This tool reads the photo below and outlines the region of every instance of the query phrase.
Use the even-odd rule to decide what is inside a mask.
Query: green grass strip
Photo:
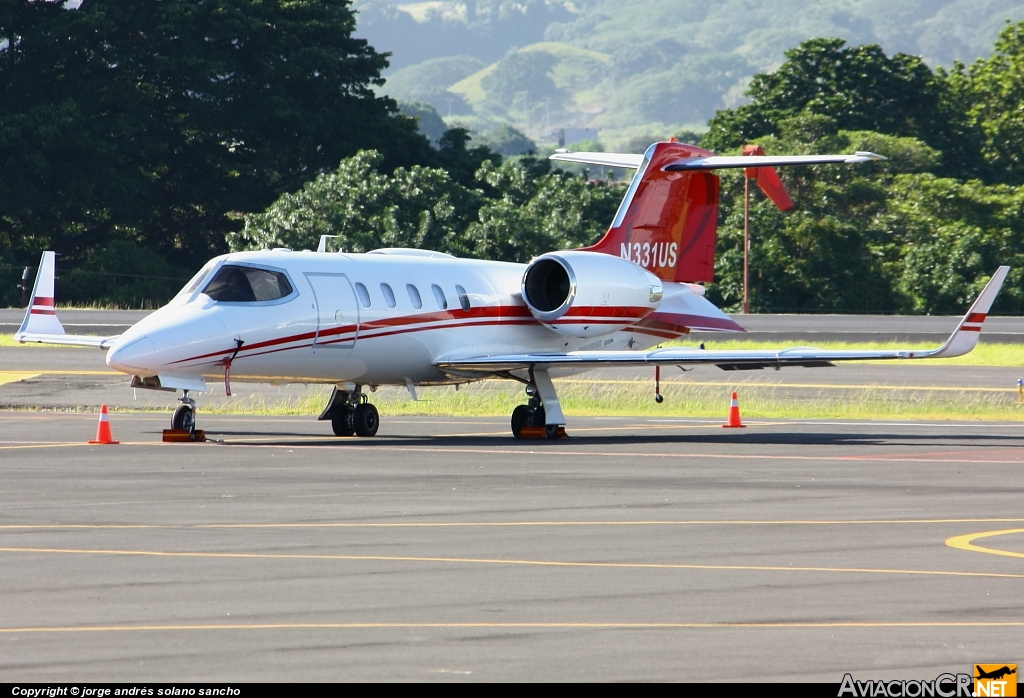
[[[805,388],[758,383],[746,378],[731,382],[672,381],[661,384],[665,401],[658,405],[653,398],[653,381],[589,381],[581,379],[555,380],[564,412],[569,416],[704,417],[725,419],[732,390],[739,392],[742,416],[753,419],[887,419],[1024,421],[1024,406],[1017,403],[1016,389],[935,391],[898,389],[885,386],[864,386]],[[527,401],[521,385],[505,381],[492,380],[461,387],[457,392],[453,386],[418,388],[419,401],[413,402],[404,388],[383,387],[368,396],[383,415],[457,416],[507,418],[515,406]],[[205,412],[263,415],[318,415],[326,403],[331,389],[321,386],[310,386],[300,398],[269,401],[255,386],[248,398],[243,396],[250,389],[236,386],[238,397],[214,406],[200,405]]]

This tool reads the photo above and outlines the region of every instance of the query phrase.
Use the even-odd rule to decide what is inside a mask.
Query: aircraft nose
[[[146,365],[155,352],[155,346],[148,336],[143,336],[137,339],[115,345],[109,349],[106,358],[107,365],[124,373],[131,373],[144,372],[150,370]]]

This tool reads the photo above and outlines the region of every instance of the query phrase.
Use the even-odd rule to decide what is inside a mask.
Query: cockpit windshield
[[[198,272],[192,278],[176,295],[175,298],[182,298],[191,296],[201,285],[215,266],[215,262],[211,261]]]
[[[215,301],[230,302],[254,302],[278,300],[291,294],[293,289],[284,273],[252,267],[225,264],[204,289],[204,293]]]

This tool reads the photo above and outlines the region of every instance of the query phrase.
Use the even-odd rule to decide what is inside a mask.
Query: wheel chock
[[[523,426],[520,432],[519,439],[548,439],[546,428],[542,426]],[[557,430],[552,439],[564,439],[568,438],[564,426],[558,426]]]
[[[191,432],[189,430],[163,429],[162,441],[168,443],[180,443],[203,442],[207,441],[203,430],[195,430]]]

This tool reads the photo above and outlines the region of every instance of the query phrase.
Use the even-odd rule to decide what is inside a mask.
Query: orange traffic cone
[[[730,406],[728,416],[727,423],[722,425],[723,428],[746,428],[741,422],[737,392],[732,392],[731,397]]]
[[[101,408],[97,430],[96,439],[88,442],[90,444],[105,445],[109,444],[112,445],[120,443],[112,439],[111,429],[109,421],[107,405],[103,404]]]

